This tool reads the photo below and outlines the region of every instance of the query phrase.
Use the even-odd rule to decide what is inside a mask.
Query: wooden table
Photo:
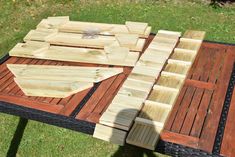
[[[204,41],[193,65],[188,75],[184,85],[169,117],[161,136],[161,140],[155,150],[171,155],[181,154],[186,156],[190,155],[199,156],[224,155],[229,155],[234,154],[235,144],[232,142],[235,141],[235,126],[234,120],[235,96],[233,90],[235,82],[235,70],[234,66],[235,60],[235,45],[216,43]],[[69,65],[92,66],[106,66],[100,65],[68,62],[54,61],[13,57],[6,56],[1,60],[0,71],[0,112],[7,113],[13,115],[19,116],[26,119],[33,120],[74,130],[92,135],[94,131],[95,126],[102,114],[109,105],[117,92],[133,68],[128,67],[124,67],[124,73],[118,75],[96,84],[91,88],[66,98],[62,99],[55,98],[29,97],[25,96],[13,80],[13,76],[6,67],[6,63],[49,65]],[[151,41],[154,35],[151,35],[146,42],[145,49]],[[226,149],[229,145],[230,149]]]

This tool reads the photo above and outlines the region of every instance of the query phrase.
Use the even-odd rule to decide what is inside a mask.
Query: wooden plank
[[[123,87],[122,86],[118,92],[118,94],[123,95],[134,97],[135,97],[145,100],[147,98],[148,94],[148,92],[143,91],[129,88]]]
[[[68,66],[38,65],[18,64],[7,64],[8,69],[15,75],[15,77],[35,79],[48,80],[56,80],[73,81],[90,82],[94,82],[94,83],[102,81],[111,77],[118,74],[123,72],[123,68],[116,68],[96,67],[92,67],[72,66]]]
[[[132,25],[130,26],[131,23],[127,21],[126,25],[118,24],[114,24],[98,23],[90,22],[74,21],[70,21],[60,26],[59,27],[59,31],[62,32],[80,33],[84,33],[88,31],[92,32],[92,31],[96,33],[96,34],[107,35],[114,35],[118,33],[124,33],[128,34],[130,33],[137,34],[141,37],[146,38],[148,37],[151,31],[151,27],[149,26],[146,27],[144,31],[142,30],[144,29],[143,26],[140,26],[139,23],[135,23],[135,25]],[[129,29],[128,28],[129,25]]]
[[[112,127],[128,131],[130,128],[138,112],[138,110],[134,109],[125,109],[117,113],[116,113],[108,111],[104,112],[102,116],[100,117],[99,122],[101,124],[103,124]]]
[[[93,136],[93,137],[103,140],[114,143],[115,144],[121,145],[121,146],[125,144],[125,138],[127,133],[124,131],[113,128],[99,124],[96,124],[95,130]]]
[[[129,35],[125,34],[115,34],[115,37],[121,47],[132,47],[136,46],[136,45],[138,42],[139,38],[137,34],[127,34]]]
[[[159,138],[159,135],[162,129],[161,127],[156,127],[152,125],[145,124],[137,122],[135,122],[134,125],[128,135],[126,139],[126,142],[130,144],[132,144],[141,147],[146,148],[151,150],[155,150],[156,144]]]
[[[161,103],[172,105],[173,105],[173,104],[178,92],[172,91],[173,90],[168,90],[164,89],[164,90],[161,88],[157,87],[153,89],[150,94],[148,98],[148,100],[155,101]]]
[[[144,66],[139,66],[137,65],[133,68],[132,72],[135,73],[149,76],[156,77],[157,77],[160,72],[160,70],[159,69],[155,69],[150,67]]]
[[[68,95],[74,94],[80,91],[84,90],[93,86],[93,83],[86,82],[68,81],[59,81],[55,80],[51,81],[47,80],[29,79],[18,78],[14,78],[14,80],[24,93],[28,96],[32,96],[51,97],[64,98],[70,96]]]
[[[189,65],[178,64],[174,63],[168,63],[165,68],[164,71],[178,74],[182,75],[186,75],[190,67]]]
[[[194,60],[195,56],[195,54],[193,53],[179,52],[181,51],[174,50],[174,52],[171,57],[171,59],[180,60],[184,61],[191,62]]]
[[[161,75],[158,80],[157,82],[157,86],[158,85],[164,86],[172,88],[180,89],[182,85],[184,80],[182,79],[184,78],[179,77],[166,75],[163,73],[161,73]]]
[[[128,31],[131,33],[140,34],[144,34],[144,33],[146,30],[148,26],[148,23],[139,22],[127,21],[125,22],[127,29],[128,27]]]
[[[177,48],[190,50],[194,51],[198,51],[201,46],[201,42],[199,42],[195,41],[197,42],[189,40],[184,40],[184,38],[182,39],[181,37],[180,42],[177,46]]]
[[[138,52],[129,52],[126,57],[125,60],[115,60],[117,61],[111,60],[111,61],[107,58],[111,55],[107,55],[105,51],[103,50],[94,49],[80,48],[67,47],[59,46],[55,46],[45,47],[45,49],[34,49],[32,50],[28,48],[28,45],[31,45],[32,42],[26,42],[26,43],[21,45],[23,46],[19,50],[18,46],[14,47],[10,52],[10,56],[25,57],[30,58],[34,58],[52,60],[66,61],[77,62],[87,63],[104,64],[111,65],[130,66],[134,66],[137,60],[138,60],[139,54]],[[116,52],[116,49],[115,52],[119,54],[119,51]],[[44,42],[38,42],[40,44]]]
[[[128,76],[128,80],[137,80],[141,82],[147,83],[151,83],[155,82],[156,77],[154,76],[150,76],[137,73],[131,72],[132,73]]]
[[[98,35],[93,38],[86,38],[81,34],[62,33],[57,33],[55,35],[43,38],[42,41],[45,41],[51,44],[57,45],[72,46],[77,46],[95,48],[104,48],[104,46],[110,46],[108,45],[117,46],[121,46],[114,36],[104,36]],[[126,47],[133,51],[142,51],[143,47],[145,43],[145,39],[138,39],[136,44],[135,45],[129,44],[124,46]],[[130,35],[126,34],[126,37],[131,36],[133,35]],[[33,37],[30,39],[32,40]],[[33,36],[33,34],[31,35]]]
[[[203,31],[190,30],[186,30],[186,31],[182,37],[185,38],[197,40],[203,40],[205,36],[206,33]]]
[[[43,19],[37,26],[37,29],[58,29],[59,27],[60,26],[68,22],[69,22],[69,16],[58,16],[54,17],[48,17],[47,19]]]
[[[124,82],[123,87],[134,89],[139,90],[146,92],[149,92],[151,90],[153,83],[145,83],[140,81],[134,80],[130,80],[128,79]]]
[[[166,120],[171,109],[171,106],[169,105],[162,105],[162,104],[150,101],[146,101],[144,104],[144,106],[138,116],[139,117],[146,119],[147,119],[163,123],[165,123]]]

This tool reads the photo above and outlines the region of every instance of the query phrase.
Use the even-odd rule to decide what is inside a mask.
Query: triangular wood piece
[[[126,24],[125,22],[127,29],[128,27],[128,29],[130,33],[143,34],[147,28],[148,27],[148,23],[137,22],[127,21],[126,20]]]
[[[118,44],[119,42],[120,46],[127,47],[132,47],[136,46],[137,42],[138,42],[139,36],[136,34],[116,34],[115,36],[118,41]]]
[[[34,79],[51,80],[62,80],[90,82],[99,82],[118,74],[123,72],[123,68],[115,68],[95,67],[88,67],[68,66],[63,66],[43,65],[36,65],[16,64],[7,64],[8,69],[17,77]]]
[[[94,83],[88,82],[68,81],[49,80],[31,79],[18,78],[14,78],[14,80],[18,86],[19,86],[26,96],[32,96],[47,97],[64,98],[76,93],[92,87]]]

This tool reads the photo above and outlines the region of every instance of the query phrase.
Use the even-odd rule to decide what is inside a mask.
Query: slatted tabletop
[[[226,45],[207,42],[203,42],[202,46],[188,75],[185,83],[174,106],[163,131],[160,138],[164,141],[170,142],[211,153],[213,150],[221,114],[223,107],[227,90],[235,60],[235,46]],[[13,57],[9,57],[5,62],[0,65],[0,111],[21,116],[25,115],[24,112],[28,114],[24,117],[60,126],[67,127],[68,125],[57,124],[51,121],[60,120],[68,124],[74,123],[78,131],[87,132],[84,130],[79,130],[79,124],[84,124],[82,127],[86,128],[86,125],[92,129],[86,133],[92,134],[95,125],[99,120],[102,114],[107,108],[132,69],[131,67],[124,67],[124,73],[112,77],[99,83],[96,83],[93,87],[63,99],[55,98],[31,97],[26,96],[14,82],[12,73],[7,69],[6,64],[12,63],[23,64],[50,65],[62,65],[99,66],[107,67],[109,65],[103,65],[45,60]],[[229,128],[234,128],[234,124],[228,120],[226,127],[226,135],[231,133]],[[223,146],[231,145],[232,141],[225,135]],[[152,35],[146,40],[145,49],[146,49],[154,36]],[[233,109],[230,109],[228,119],[233,119]],[[234,96],[231,104],[230,108],[234,108]],[[23,115],[17,113],[18,108]],[[46,121],[42,119],[48,114]],[[38,113],[36,118],[32,115]],[[223,155],[227,152],[223,150]],[[235,145],[232,146],[235,150]],[[52,118],[50,122],[50,115]]]

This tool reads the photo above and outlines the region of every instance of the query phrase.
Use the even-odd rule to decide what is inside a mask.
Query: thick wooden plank
[[[24,93],[28,96],[32,96],[51,97],[64,98],[83,90],[84,90],[93,86],[93,83],[87,82],[68,81],[64,81],[52,80],[53,81],[46,80],[32,79],[14,78],[14,80]]]
[[[114,144],[123,145],[124,145],[125,141],[126,133],[125,131],[120,130],[106,126],[98,124],[96,124],[95,130],[93,136],[93,137],[103,140],[114,143]]]
[[[7,64],[8,69],[15,75],[15,77],[34,79],[51,80],[56,80],[73,81],[90,82],[94,82],[94,83],[102,81],[108,78],[123,72],[123,68],[116,68],[96,67],[91,67],[73,66],[43,65],[38,65],[18,64]]]
[[[127,142],[127,143],[152,150],[154,150],[156,146],[157,142],[159,138],[159,135],[162,129],[161,127],[156,127],[152,125],[140,123],[141,122],[135,122],[134,125],[128,135],[126,140]]]
[[[189,30],[187,30],[182,37],[185,38],[187,38],[197,40],[203,40],[205,36],[206,33],[203,31]]]

